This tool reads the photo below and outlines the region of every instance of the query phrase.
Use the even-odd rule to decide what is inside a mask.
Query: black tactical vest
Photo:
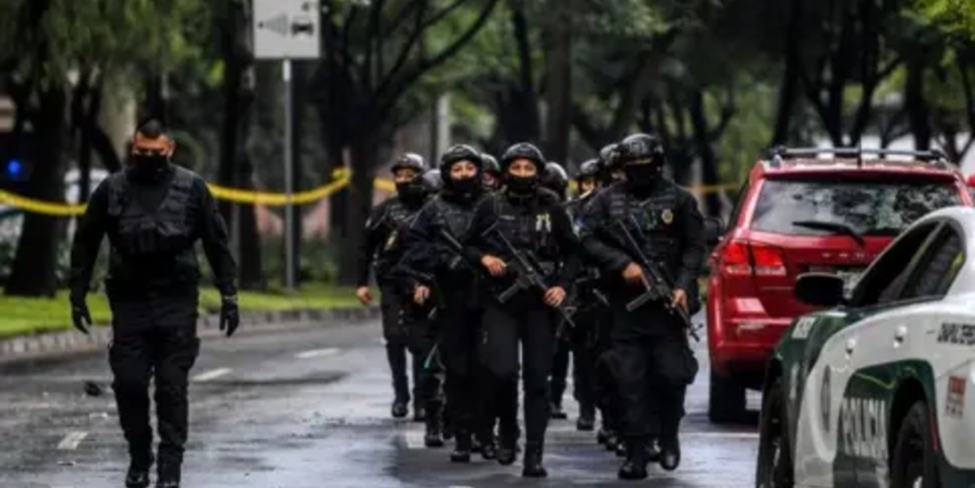
[[[552,217],[548,209],[536,200],[517,203],[501,192],[495,199],[495,215],[497,215],[496,231],[503,233],[513,246],[521,250],[531,252],[546,268],[546,274],[554,274],[558,265],[561,256],[554,233]],[[504,246],[498,245],[499,250]]]
[[[111,275],[114,281],[139,281],[141,272],[150,270],[157,271],[159,267],[166,266],[173,278],[177,280],[199,278],[199,266],[193,246],[194,241],[192,216],[193,212],[191,199],[194,176],[192,172],[175,166],[175,173],[165,196],[156,209],[145,209],[132,194],[130,183],[121,175],[110,180],[108,215],[116,221],[116,240],[112,242]]]
[[[377,224],[383,227],[384,240],[380,244],[376,252],[377,254],[375,264],[376,273],[379,278],[385,276],[390,269],[398,263],[402,256],[403,250],[403,242],[412,223],[421,207],[414,209],[409,208],[398,198],[394,197],[386,206],[384,215]]]
[[[677,221],[678,190],[673,183],[665,181],[647,198],[639,200],[621,187],[613,188],[609,194],[610,218],[614,221],[624,222],[627,227],[641,246],[646,257],[664,266],[672,275],[679,269],[682,245],[680,227],[682,223]]]

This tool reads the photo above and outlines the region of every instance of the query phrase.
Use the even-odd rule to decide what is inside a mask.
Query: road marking
[[[224,376],[228,374],[232,371],[230,368],[220,368],[212,370],[200,374],[193,377],[192,380],[198,382],[203,382],[215,379]]]
[[[310,350],[301,352],[296,354],[295,357],[299,359],[305,359],[335,355],[340,351],[336,348],[323,348],[325,349]]]
[[[82,441],[87,437],[88,433],[83,431],[71,431],[60,442],[57,447],[58,450],[75,450]]]
[[[546,442],[553,445],[570,445],[589,444],[595,436],[591,433],[580,433],[575,430],[575,426],[564,422],[560,422],[548,428],[549,437]],[[759,434],[755,432],[681,432],[680,439],[710,439],[715,440],[719,439],[732,440],[754,440],[759,438]],[[422,427],[411,425],[408,430],[400,434],[408,450],[417,450],[426,449],[424,438],[425,433]]]
[[[407,431],[404,435],[406,443],[407,449],[413,450],[426,448],[424,440],[425,432],[417,431]]]
[[[755,432],[688,432],[679,434],[681,437],[710,438],[742,439],[759,439],[759,433]]]

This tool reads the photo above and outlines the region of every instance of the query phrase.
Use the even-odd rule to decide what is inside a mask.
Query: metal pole
[[[285,192],[289,198],[285,207],[285,224],[284,228],[285,252],[285,286],[288,292],[295,292],[295,261],[293,241],[294,215],[294,206],[290,198],[293,192],[292,143],[292,90],[291,59],[284,59],[282,66],[282,72],[284,84],[284,155],[285,177]]]

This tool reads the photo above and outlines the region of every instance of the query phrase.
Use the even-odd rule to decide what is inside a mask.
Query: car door
[[[797,374],[802,376],[802,399],[796,429],[794,463],[797,486],[818,487],[858,486],[856,457],[839,454],[839,426],[843,394],[852,375],[854,358],[862,354],[861,339],[863,324],[873,317],[881,317],[899,298],[905,284],[937,226],[937,222],[913,228],[900,237],[871,264],[857,284],[849,300],[850,305],[819,316],[817,323],[811,324],[804,362]]]
[[[929,355],[925,349],[931,347],[929,331],[934,331],[939,324],[935,317],[937,304],[945,294],[959,271],[958,258],[964,255],[963,247],[964,239],[957,229],[946,222],[936,230],[921,251],[896,299],[888,304],[888,309],[857,324],[858,343],[850,361],[851,376],[844,391],[840,411],[840,452],[856,459],[856,476],[859,487],[887,487],[889,455],[888,447],[897,433],[887,431],[896,388],[902,378],[932,374],[928,365],[915,360]]]

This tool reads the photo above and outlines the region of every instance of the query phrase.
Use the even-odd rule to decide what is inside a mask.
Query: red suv
[[[846,276],[850,285],[897,234],[916,219],[941,207],[973,204],[966,183],[957,167],[947,162],[941,153],[850,149],[797,149],[775,148],[769,160],[759,161],[750,173],[729,220],[729,228],[718,241],[709,260],[710,269],[707,311],[709,353],[711,364],[709,416],[713,422],[738,422],[745,412],[745,389],[760,389],[767,358],[794,317],[814,310],[792,296],[796,275],[819,270]],[[892,160],[889,156],[907,156],[907,160]],[[832,156],[820,159],[819,154]]]

